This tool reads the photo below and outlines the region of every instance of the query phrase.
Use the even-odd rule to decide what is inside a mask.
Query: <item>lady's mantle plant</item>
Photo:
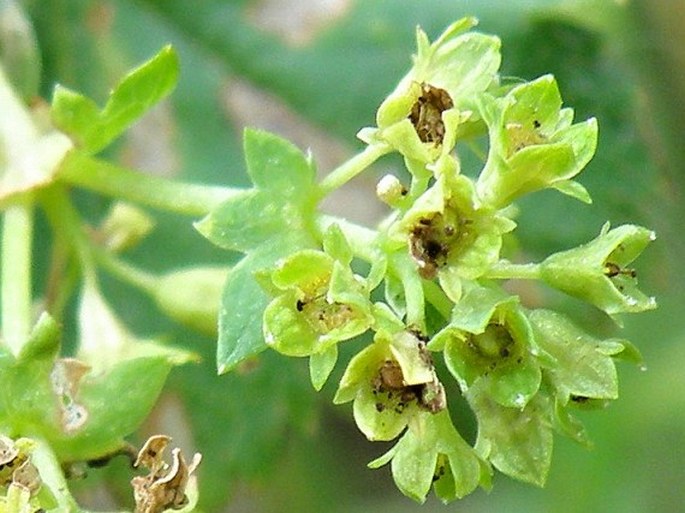
[[[308,357],[313,387],[321,389],[338,362],[338,344],[359,348],[346,366],[333,402],[351,403],[355,422],[369,440],[398,441],[369,466],[389,464],[400,491],[421,502],[432,488],[445,503],[490,484],[493,467],[513,477],[542,486],[549,470],[554,429],[584,443],[586,435],[573,410],[591,404],[603,404],[618,396],[614,358],[640,359],[636,350],[623,339],[598,340],[556,311],[529,308],[501,286],[504,280],[535,279],[596,306],[611,316],[655,308],[655,301],[638,291],[633,261],[654,238],[653,232],[638,226],[603,227],[598,237],[585,245],[550,256],[540,263],[511,264],[503,253],[503,239],[515,231],[513,200],[546,187],[589,203],[589,194],[574,178],[593,157],[598,129],[595,119],[574,123],[572,109],[564,108],[553,76],[512,85],[499,82],[499,39],[470,30],[476,21],[467,17],[450,26],[433,44],[419,29],[414,66],[377,110],[376,125],[359,131],[364,150],[317,183],[312,159],[278,136],[255,130],[245,131],[245,156],[253,187],[247,190],[174,183],[120,168],[95,156],[174,86],[178,72],[176,54],[169,47],[122,79],[103,108],[81,95],[58,85],[51,104],[29,112],[0,71],[1,204],[4,209],[2,268],[2,342],[0,352],[0,492],[0,512],[47,510],[80,511],[65,485],[63,468],[125,452],[135,456],[125,441],[151,409],[172,366],[194,358],[187,352],[132,335],[109,306],[97,281],[102,269],[148,293],[169,317],[210,333],[219,314],[218,369],[223,374],[269,347],[287,356]],[[151,230],[150,217],[131,203],[203,218],[195,227],[215,245],[244,254],[219,291],[228,270],[197,266],[156,277],[123,261],[120,254]],[[200,461],[199,454],[188,463],[176,448],[169,464],[161,458],[169,437],[157,434],[140,449],[134,462],[150,474],[131,478],[137,513],[194,508],[191,474]],[[382,177],[376,191],[392,212],[375,230],[318,212],[320,200],[393,151],[402,155],[407,173]],[[56,259],[77,272],[56,268],[60,290],[42,301],[44,313],[34,321],[30,286],[32,222],[35,208],[43,209],[57,238]],[[87,228],[70,198],[71,185],[120,199],[102,226]],[[60,325],[67,300],[74,289],[79,294],[79,339],[74,357],[60,355]],[[455,428],[450,407],[456,393],[465,396],[479,424],[475,444],[469,445]],[[463,144],[486,136],[490,147],[481,169],[463,170],[459,154]]]

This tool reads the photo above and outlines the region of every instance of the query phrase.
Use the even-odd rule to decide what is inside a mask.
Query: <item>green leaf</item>
[[[313,209],[315,205],[313,164],[294,145],[283,139],[267,132],[249,129],[244,133],[244,148],[248,171],[256,188],[236,194],[195,225],[198,230],[213,243],[223,248],[246,252],[275,237],[300,241],[307,238],[312,239],[316,232],[312,226],[314,216]]]
[[[124,438],[136,430],[152,409],[174,363],[167,354],[161,353],[153,355],[119,361],[102,374],[88,373],[73,383],[67,375],[62,382],[56,376],[56,370],[61,364],[48,354],[28,360],[18,361],[3,370],[4,387],[8,391],[0,420],[9,426],[11,431],[39,436],[46,439],[62,461],[81,461],[100,458],[120,449],[124,443]],[[75,386],[73,390],[61,391],[65,386]],[[71,398],[64,400],[65,393]]]
[[[266,240],[285,233],[284,216],[295,214],[291,221],[299,217],[296,212],[288,212],[288,205],[283,204],[280,198],[271,194],[255,189],[251,189],[240,192],[222,204],[199,222],[195,223],[196,229],[204,236],[214,244],[225,249],[246,252],[257,247]]]
[[[114,88],[104,108],[100,111],[94,101],[84,96],[59,85],[54,90],[51,112],[53,123],[72,138],[78,147],[89,153],[96,153],[108,145],[155,104],[171,92],[177,82],[179,70],[178,58],[172,46],[167,46],[151,59],[126,75]]]
[[[115,451],[124,445],[124,437],[134,432],[148,415],[156,403],[173,364],[165,354],[122,361],[110,369],[108,373],[91,379],[86,377],[80,388],[78,400],[88,413],[88,419],[83,429],[74,434],[62,434],[47,437],[62,461],[81,461],[100,458]]]
[[[314,165],[296,146],[284,139],[268,132],[252,129],[246,129],[244,133],[244,149],[248,173],[256,187],[283,197],[303,200],[311,191],[315,175]]]

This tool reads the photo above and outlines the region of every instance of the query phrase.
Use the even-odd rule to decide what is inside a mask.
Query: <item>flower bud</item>
[[[395,208],[407,194],[407,189],[402,184],[397,177],[391,174],[387,174],[381,178],[377,185],[376,192],[378,198],[385,203]]]
[[[117,202],[113,206],[101,226],[101,231],[106,245],[111,251],[120,252],[130,248],[139,243],[154,227],[154,220],[142,210],[130,204],[122,202]]]

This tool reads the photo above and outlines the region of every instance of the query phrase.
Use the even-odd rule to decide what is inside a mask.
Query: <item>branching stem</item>
[[[192,216],[202,217],[239,191],[239,189],[217,186],[182,183],[131,170],[73,151],[65,157],[60,166],[59,177],[67,183],[88,189],[104,195],[148,206],[157,209]]]

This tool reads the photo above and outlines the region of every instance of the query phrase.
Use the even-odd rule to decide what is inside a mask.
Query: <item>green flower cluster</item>
[[[390,462],[394,480],[404,494],[423,502],[431,488],[445,503],[490,484],[493,468],[520,480],[543,485],[550,465],[554,429],[584,443],[586,431],[572,415],[575,408],[604,403],[617,397],[616,357],[639,361],[639,353],[624,339],[597,340],[560,313],[542,309],[530,309],[500,285],[500,280],[533,279],[592,304],[611,316],[655,308],[655,301],[638,291],[635,272],[629,265],[655,237],[651,231],[637,226],[604,227],[597,238],[585,245],[552,255],[540,263],[514,264],[502,258],[503,237],[515,231],[513,200],[549,187],[588,203],[590,194],[573,179],[594,155],[597,139],[597,121],[573,122],[573,109],[563,107],[556,80],[548,75],[527,83],[507,84],[499,82],[500,40],[471,30],[476,21],[468,17],[453,24],[433,43],[418,29],[414,66],[377,110],[376,125],[358,133],[367,148],[316,186],[311,162],[287,143],[266,133],[246,133],[246,153],[256,195],[270,187],[267,172],[278,184],[290,179],[298,188],[286,187],[254,220],[244,213],[238,199],[228,201],[199,224],[202,233],[218,244],[248,253],[226,284],[219,344],[219,368],[228,368],[264,348],[250,338],[245,312],[259,313],[264,345],[288,356],[309,357],[312,384],[320,390],[337,364],[339,343],[352,339],[368,341],[347,365],[333,402],[352,402],[355,423],[369,440],[399,440],[390,451],[370,464],[374,468]],[[408,179],[388,174],[378,184],[378,197],[393,209],[376,231],[318,214],[312,205],[382,155],[396,151],[404,158]],[[479,425],[473,447],[460,436],[450,416],[448,391],[458,392],[468,401]],[[479,173],[462,174],[458,143],[488,136],[489,150]],[[246,294],[256,276],[264,296]],[[274,152],[270,160],[258,147]],[[237,244],[249,235],[250,245]]]

